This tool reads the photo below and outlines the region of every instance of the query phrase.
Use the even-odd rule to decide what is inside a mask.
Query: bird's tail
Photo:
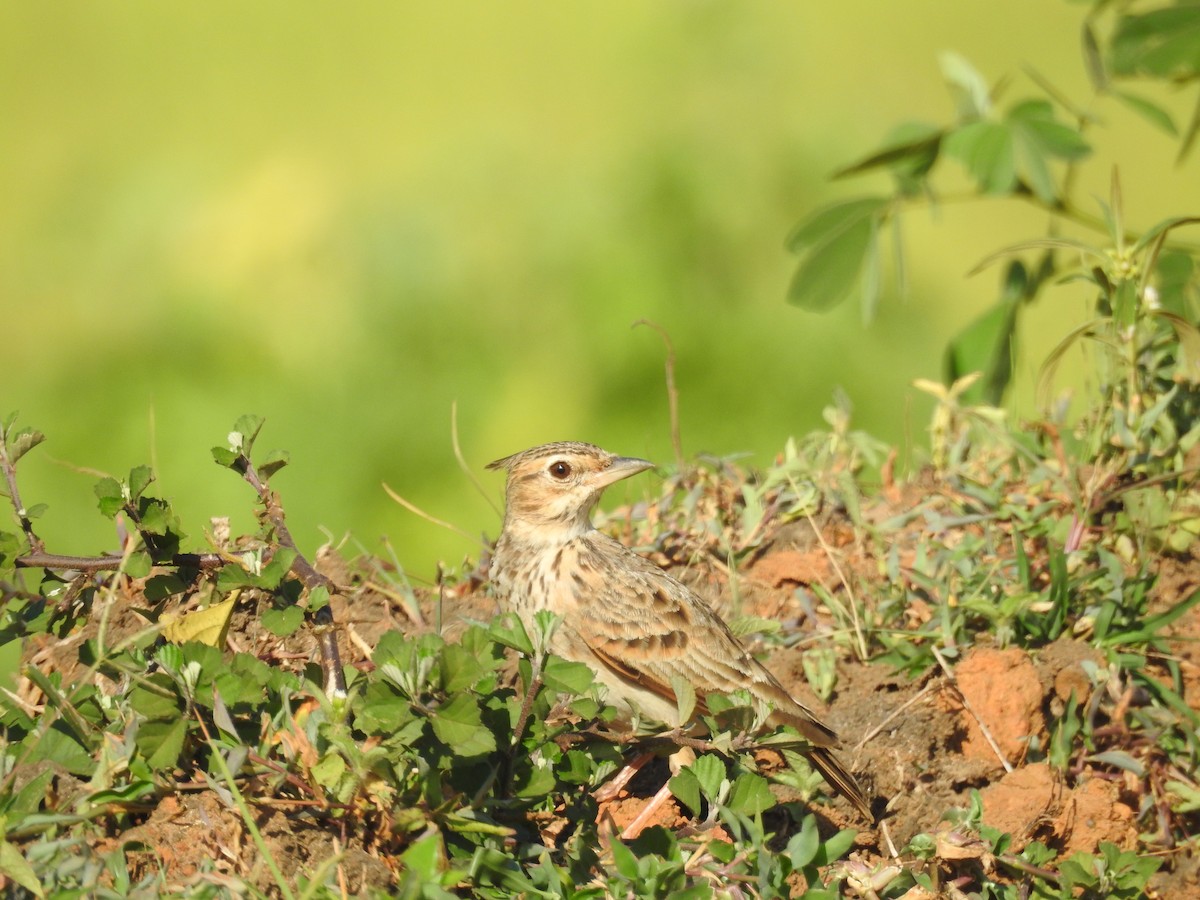
[[[866,797],[854,776],[850,773],[828,748],[811,748],[806,754],[808,760],[820,773],[828,784],[852,803],[868,821],[874,824],[875,820]]]

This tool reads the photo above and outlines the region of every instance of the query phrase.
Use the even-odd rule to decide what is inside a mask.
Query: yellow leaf
[[[177,644],[194,641],[219,648],[223,645],[233,609],[240,591],[234,591],[227,600],[209,606],[181,616],[169,614],[163,614],[162,621],[164,625],[162,634],[169,641]]]

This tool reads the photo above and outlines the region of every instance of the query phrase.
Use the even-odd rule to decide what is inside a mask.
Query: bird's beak
[[[596,475],[595,487],[604,488],[616,482],[646,470],[654,468],[655,464],[644,459],[627,457],[615,457],[606,469]]]

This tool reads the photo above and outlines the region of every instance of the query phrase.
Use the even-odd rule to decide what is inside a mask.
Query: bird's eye
[[[552,463],[549,468],[550,474],[557,479],[565,479],[571,475],[572,471],[571,466],[562,460],[559,460]]]

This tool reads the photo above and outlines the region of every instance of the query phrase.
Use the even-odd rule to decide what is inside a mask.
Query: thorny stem
[[[22,505],[15,475],[15,467],[8,455],[6,446],[0,440],[0,466],[3,470],[8,484],[10,498],[30,546],[30,552],[14,559],[16,567],[75,571],[83,574],[107,571],[120,571],[125,561],[125,555],[113,554],[90,557],[46,553],[42,542],[36,535]],[[264,507],[264,514],[274,529],[280,544],[295,553],[290,569],[310,591],[323,586],[332,595],[340,592],[333,581],[316,570],[299,551],[285,521],[284,512],[276,494],[270,491],[248,458],[240,455],[235,467],[258,495]],[[347,691],[346,684],[336,640],[335,625],[330,608],[325,606],[311,617],[322,654],[326,694],[332,697],[345,698]],[[181,553],[172,555],[171,564],[177,567],[212,571],[225,565],[230,561],[220,553]],[[70,602],[84,585],[78,577],[66,594],[66,602]],[[135,511],[126,509],[132,516]]]
[[[534,699],[542,684],[540,665],[533,675],[531,682],[522,703],[517,722],[514,728],[512,743],[514,749],[518,746],[524,734]]]
[[[120,567],[123,557],[119,554],[114,554],[90,557],[54,554],[37,551],[18,557],[13,560],[15,567],[52,569],[59,570],[74,570],[82,572],[114,571]],[[215,570],[225,565],[228,561],[219,554],[208,553],[204,554],[180,553],[172,556],[171,565],[181,568],[195,568],[205,571]]]
[[[286,524],[284,511],[276,493],[271,491],[246,455],[239,455],[235,467],[257,494],[264,508],[264,514],[272,526],[281,545],[295,553],[290,569],[310,591],[323,587],[332,596],[341,592],[333,581],[315,569],[300,552]],[[322,654],[326,695],[343,699],[348,693],[336,637],[336,626],[329,606],[325,606],[313,615],[313,625]]]
[[[542,686],[542,675],[541,670],[544,657],[540,656],[531,659],[531,678],[522,701],[521,707],[514,728],[507,759],[501,762],[502,774],[501,781],[502,793],[507,794],[511,781],[513,772],[512,761],[523,737],[535,698]],[[475,799],[481,801],[485,791],[496,778],[496,772],[491,775],[477,793]]]

